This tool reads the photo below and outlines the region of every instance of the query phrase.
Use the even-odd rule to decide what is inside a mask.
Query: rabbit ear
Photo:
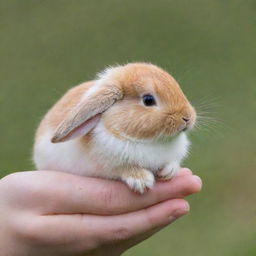
[[[57,128],[54,135],[50,141],[54,143],[61,142],[81,136],[87,134],[90,130],[94,128],[98,122],[100,118],[100,114],[105,111],[118,100],[122,99],[123,95],[122,90],[116,86],[112,85],[101,85],[99,86],[97,85],[87,92],[84,99],[74,108],[60,124]]]

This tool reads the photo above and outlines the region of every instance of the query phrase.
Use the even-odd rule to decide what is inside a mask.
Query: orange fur
[[[195,122],[196,115],[194,110],[183,93],[175,79],[166,72],[154,65],[141,63],[135,63],[126,65],[112,76],[112,83],[122,85],[124,93],[124,97],[123,100],[118,102],[103,114],[102,118],[105,126],[111,133],[120,138],[124,134],[130,137],[141,139],[153,138],[161,134],[168,135],[176,133],[183,122],[182,117],[190,118],[191,125]],[[159,107],[146,107],[141,104],[141,95],[150,93],[159,97]]]
[[[58,101],[56,103],[48,112],[44,118],[41,122],[38,128],[36,135],[36,140],[46,132],[49,128],[56,129],[59,124],[65,119],[70,110],[72,110],[79,102],[84,92],[86,92],[94,83],[94,81],[88,81],[90,82],[85,82],[68,90],[62,98]]]

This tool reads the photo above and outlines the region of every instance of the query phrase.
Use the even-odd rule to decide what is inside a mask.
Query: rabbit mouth
[[[180,129],[179,128],[180,132],[185,132],[191,130],[193,127],[193,125],[187,124],[183,125],[182,125]]]

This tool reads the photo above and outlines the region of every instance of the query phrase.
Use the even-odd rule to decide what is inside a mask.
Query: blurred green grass
[[[256,233],[256,195],[255,190],[256,168],[256,136],[255,132],[256,120],[256,77],[255,73],[256,61],[256,2],[252,0],[235,0],[231,1],[211,0],[185,0],[175,1],[161,0],[155,1],[129,0],[89,1],[83,0],[5,1],[1,0],[0,5],[0,73],[0,176],[13,172],[34,168],[30,158],[34,132],[39,121],[46,111],[68,88],[81,82],[94,78],[95,74],[107,65],[132,61],[148,61],[163,67],[174,75],[191,101],[207,116],[213,117],[215,121],[205,121],[208,128],[200,129],[191,134],[192,146],[191,155],[184,163],[203,179],[204,187],[201,193],[190,198],[191,213],[155,236],[129,251],[125,255],[184,255],[211,256],[221,255],[230,256],[249,256],[256,255],[255,237]]]

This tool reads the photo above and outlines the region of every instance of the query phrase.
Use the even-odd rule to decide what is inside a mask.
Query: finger
[[[69,214],[72,213],[82,213],[106,215],[114,215],[139,210],[169,199],[181,198],[197,192],[201,189],[201,180],[196,176],[186,175],[176,177],[169,181],[161,182],[157,182],[152,190],[148,191],[142,195],[134,193],[121,182],[98,179],[91,178],[73,177],[69,179],[68,184],[65,184],[65,190],[61,189],[57,192],[53,192],[52,196],[55,198],[58,193],[58,203],[49,205],[52,206],[47,213]]]
[[[42,216],[41,220],[41,225],[39,225],[42,234],[50,234],[41,239],[49,239],[50,243],[55,243],[55,240],[61,240],[65,239],[65,243],[73,248],[79,248],[81,251],[97,245],[95,243],[95,239],[99,245],[101,244],[112,243],[132,239],[141,236],[147,236],[154,233],[162,227],[171,223],[181,216],[185,214],[189,211],[189,205],[184,199],[172,199],[155,205],[143,210],[115,216],[76,215],[56,215]],[[49,235],[54,233],[54,236]]]
[[[101,223],[97,222],[94,227],[97,231],[102,225],[104,228],[104,232],[106,232],[102,234],[102,239],[108,240],[123,240],[130,239],[157,229],[171,223],[181,216],[186,214],[189,210],[189,204],[183,199],[171,199],[173,200],[168,200],[147,208],[142,210],[121,215],[115,216],[109,216],[105,219],[101,219]],[[112,237],[108,237],[107,234],[112,234]]]
[[[106,215],[111,215],[124,213],[138,210],[169,199],[180,198],[198,192],[201,188],[201,182],[199,178],[190,174],[178,176],[169,181],[161,182],[157,182],[152,190],[148,191],[142,195],[132,192],[126,185],[121,182],[79,176],[60,172],[48,171],[38,171],[36,172],[25,172],[18,179],[18,188],[22,190],[15,193],[18,200],[23,207],[28,207],[28,204],[41,214],[50,214],[54,213],[59,214],[82,213]]]

